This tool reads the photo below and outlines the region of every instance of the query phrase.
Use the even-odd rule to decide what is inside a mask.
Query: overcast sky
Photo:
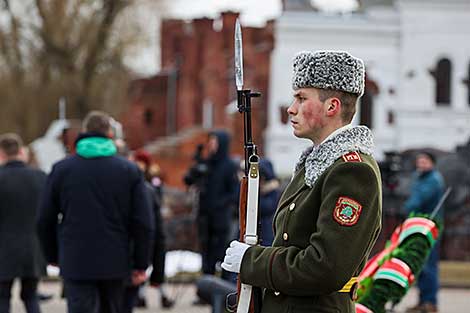
[[[267,19],[271,19],[280,15],[282,7],[281,0],[192,0],[170,0],[168,6],[169,14],[182,18],[190,18],[206,16],[207,17],[217,17],[220,12],[228,10],[240,11],[242,23],[252,26],[262,26]],[[312,0],[310,1],[323,10],[338,10],[347,11],[353,9],[358,1],[354,0]]]
[[[220,12],[230,10],[239,11],[242,25],[253,26],[262,26],[266,20],[278,17],[281,13],[282,7],[281,0],[173,0],[166,0],[166,10],[165,15],[176,18],[189,19],[201,17],[205,17],[216,18]],[[151,75],[157,73],[159,66],[159,53],[158,16],[155,16],[154,10],[145,8],[141,10],[142,20],[145,25],[145,29],[149,31],[147,43],[143,46],[136,49],[134,54],[126,59],[126,63],[134,70],[141,75]],[[320,8],[327,11],[349,11],[353,9],[357,6],[357,0],[312,0],[312,2]]]

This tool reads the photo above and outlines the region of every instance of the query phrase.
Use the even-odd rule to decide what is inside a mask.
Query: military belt
[[[357,282],[358,281],[358,277],[352,277],[342,288],[342,289],[337,292],[345,293],[349,293],[353,287]]]
[[[352,277],[342,288],[342,289],[337,291],[337,292],[344,293],[349,293],[350,297],[354,302],[357,298],[357,294],[356,293],[358,285],[358,277]],[[274,291],[274,295],[277,296],[281,295],[280,294],[280,292]]]

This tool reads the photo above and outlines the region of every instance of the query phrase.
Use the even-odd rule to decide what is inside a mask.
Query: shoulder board
[[[354,151],[343,155],[342,158],[344,161],[345,162],[362,162],[362,159],[359,153]]]

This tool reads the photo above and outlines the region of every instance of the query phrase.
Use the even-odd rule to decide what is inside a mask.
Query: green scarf
[[[90,137],[79,140],[76,146],[76,150],[78,155],[85,158],[107,157],[110,156],[115,155],[117,151],[116,147],[112,139],[101,137]]]

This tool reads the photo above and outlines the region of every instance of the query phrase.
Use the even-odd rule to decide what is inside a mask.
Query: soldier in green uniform
[[[311,139],[313,145],[303,152],[295,168],[294,176],[281,197],[274,219],[275,238],[271,247],[251,246],[235,241],[230,244],[222,266],[225,270],[238,273],[243,283],[264,288],[262,313],[285,312],[310,312],[314,313],[329,312],[355,313],[354,294],[357,277],[365,264],[381,229],[381,181],[379,169],[372,155],[373,141],[371,132],[366,126],[354,126],[350,124],[355,113],[356,101],[363,95],[365,74],[363,61],[345,52],[335,51],[319,51],[315,52],[301,52],[294,59],[293,83],[294,99],[288,110],[295,137]]]

